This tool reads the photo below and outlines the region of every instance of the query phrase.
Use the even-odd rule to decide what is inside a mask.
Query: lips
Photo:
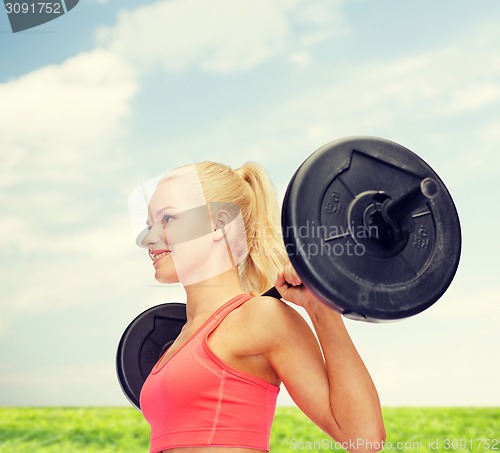
[[[160,250],[150,250],[149,253],[150,256],[153,261],[153,265],[155,265],[159,260],[165,256],[168,256],[171,252],[171,250],[166,249],[162,249]]]

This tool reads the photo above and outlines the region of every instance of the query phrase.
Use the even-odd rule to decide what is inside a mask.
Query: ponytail
[[[278,272],[282,271],[286,255],[283,243],[280,224],[280,212],[275,189],[265,170],[258,164],[254,162],[248,162],[236,170],[243,180],[247,190],[249,200],[247,217],[245,221],[247,233],[249,253],[243,267],[242,283],[259,294],[272,287]]]
[[[248,162],[239,168],[234,170],[222,164],[211,162],[201,162],[196,165],[207,203],[213,201],[226,201],[236,204],[240,210],[245,228],[247,256],[238,266],[239,275],[243,289],[255,295],[260,294],[272,287],[279,271],[283,271],[286,253],[282,238],[280,219],[280,211],[276,191],[269,177],[262,166],[254,162]]]

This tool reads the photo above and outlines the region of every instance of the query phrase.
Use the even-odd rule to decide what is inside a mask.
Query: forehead
[[[153,213],[166,207],[174,207],[178,210],[184,210],[206,204],[206,200],[202,188],[196,169],[189,168],[182,171],[183,172],[175,171],[168,174],[161,179],[157,185],[152,195],[150,202],[150,208]]]

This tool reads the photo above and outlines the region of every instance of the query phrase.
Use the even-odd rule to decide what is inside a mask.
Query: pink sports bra
[[[140,397],[140,404],[143,414],[151,427],[150,453],[155,453],[172,448],[181,447],[212,446],[251,448],[269,451],[271,426],[274,416],[279,387],[251,374],[238,370],[225,363],[212,352],[207,343],[207,338],[228,314],[251,298],[251,294],[242,294],[232,299],[218,309],[172,356],[162,363],[163,356],[157,363],[144,383]]]

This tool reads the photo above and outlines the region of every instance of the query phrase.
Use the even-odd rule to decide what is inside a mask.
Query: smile
[[[157,263],[159,260],[165,256],[169,255],[171,252],[171,250],[157,250],[153,251],[149,251],[149,254],[151,258],[153,261],[153,265]]]

